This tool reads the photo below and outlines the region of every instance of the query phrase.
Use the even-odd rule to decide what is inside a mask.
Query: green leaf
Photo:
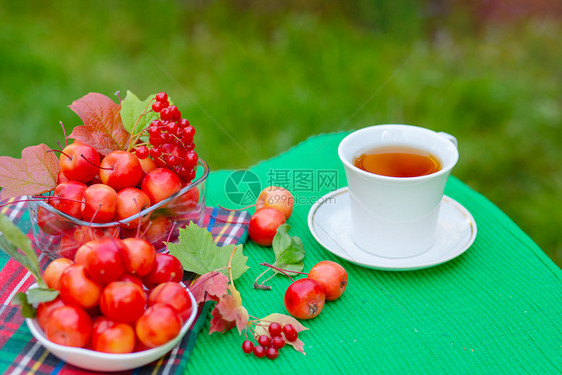
[[[31,244],[31,240],[4,214],[0,214],[0,231],[3,235],[0,238],[0,247],[4,252],[17,261],[30,271],[40,285],[44,286],[37,256]],[[18,251],[18,247],[23,253],[23,254]]]
[[[34,288],[27,291],[27,301],[31,304],[37,304],[43,302],[48,302],[54,300],[59,295],[59,291],[51,289],[45,288]]]
[[[185,270],[201,275],[211,271],[218,270],[228,276],[228,271],[227,266],[231,255],[236,246],[237,249],[233,255],[232,264],[231,262],[233,279],[237,279],[249,268],[246,264],[248,258],[243,255],[243,245],[229,245],[222,247],[218,247],[213,241],[211,233],[204,228],[201,228],[194,224],[190,224],[185,228],[179,229],[179,243],[168,243],[169,253],[176,256],[180,261]]]
[[[277,233],[273,240],[272,245],[276,259],[276,260],[273,266],[289,271],[294,271],[292,272],[285,272],[290,275],[295,275],[303,270],[304,266],[303,260],[305,256],[304,246],[301,239],[296,236],[290,236],[288,233],[290,226],[285,223],[278,228]],[[280,271],[273,270],[277,273]]]
[[[12,304],[19,305],[21,308],[21,313],[23,317],[28,318],[35,318],[36,314],[36,310],[29,302],[25,293],[21,292],[19,292],[14,296],[12,300]]]
[[[150,95],[146,100],[142,101],[134,94],[128,90],[125,98],[121,102],[121,108],[120,113],[122,122],[125,129],[133,136],[137,134],[147,127],[150,122],[158,118],[158,113],[150,111],[150,102],[154,101],[155,95]],[[144,111],[149,111],[147,113],[143,115]]]

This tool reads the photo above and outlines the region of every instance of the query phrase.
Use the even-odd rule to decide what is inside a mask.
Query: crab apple
[[[340,297],[346,289],[348,276],[346,270],[338,263],[330,261],[322,261],[318,263],[309,271],[308,278],[317,281],[322,287],[326,296],[326,300],[331,301]]]
[[[135,345],[135,333],[133,328],[130,324],[124,323],[118,323],[111,320],[104,316],[100,316],[95,319],[93,323],[93,327],[91,339],[91,348],[96,351],[108,353],[113,353],[124,354],[133,352]]]
[[[131,323],[137,320],[143,314],[146,303],[146,295],[142,288],[133,282],[121,281],[114,281],[107,285],[102,292],[99,305],[102,312],[105,316],[117,322],[124,323]]]
[[[73,180],[86,183],[96,176],[98,174],[100,161],[98,152],[91,146],[81,142],[75,141],[63,149],[60,159],[61,173],[69,180]]]
[[[52,311],[49,315],[45,331],[47,337],[50,341],[60,345],[75,347],[84,347],[88,342],[92,332],[92,320],[86,311],[78,306],[70,305],[60,307]]]
[[[153,217],[153,215],[142,231],[147,241],[153,244],[156,250],[158,250],[164,247],[164,243],[169,237],[171,241],[176,238],[180,229],[175,229],[172,221],[168,217],[164,216],[159,216]]]
[[[286,189],[281,187],[274,186],[270,186],[262,190],[256,202],[256,210],[266,207],[274,208],[281,212],[285,217],[286,221],[291,216],[293,208],[294,202],[294,198],[292,194]]]
[[[189,294],[186,289],[176,282],[168,282],[157,285],[150,293],[148,299],[148,305],[150,306],[160,302],[168,305],[174,309],[179,315],[182,322],[186,322],[190,315],[192,310],[192,303]]]
[[[73,264],[64,271],[61,276],[59,292],[62,299],[65,303],[79,306],[85,309],[89,309],[98,305],[102,287],[87,276],[85,266],[78,264]]]
[[[36,214],[37,224],[42,232],[51,235],[61,235],[63,231],[73,226],[73,224],[69,221],[64,219],[57,214],[53,213],[41,206],[39,206]]]
[[[143,287],[142,280],[138,277],[134,275],[126,273],[120,277],[118,281],[132,282],[133,283],[137,285],[142,289],[144,290]]]
[[[285,217],[281,212],[274,208],[264,207],[255,212],[250,219],[248,230],[249,237],[256,243],[263,246],[271,246],[279,226],[285,223]]]
[[[58,308],[66,305],[59,296],[53,300],[46,302],[42,302],[38,304],[36,313],[37,321],[40,327],[45,331],[46,329],[47,323],[49,319],[49,316],[51,312]]]
[[[325,295],[323,289],[319,283],[311,279],[305,278],[294,281],[286,290],[284,298],[284,303],[287,310],[291,315],[298,319],[310,319],[316,317],[322,310],[325,303]]]
[[[127,187],[134,187],[140,182],[143,177],[144,172],[138,158],[132,153],[121,150],[110,152],[101,162],[99,172],[99,176],[102,183],[110,186],[117,191]]]
[[[52,261],[46,268],[42,275],[44,280],[48,287],[55,290],[59,290],[60,286],[60,279],[62,274],[67,268],[73,264],[72,260],[65,258],[59,258]]]
[[[192,213],[196,209],[199,202],[200,196],[199,190],[197,187],[193,187],[184,193],[174,199],[169,203],[165,206],[171,210],[172,214],[178,217],[185,217]]]
[[[53,192],[53,196],[48,200],[54,208],[71,216],[80,219],[81,217],[82,199],[87,187],[84,183],[76,181],[69,181],[60,183],[56,186]]]
[[[174,338],[180,333],[181,327],[181,321],[179,316],[172,307],[161,303],[156,303],[145,310],[142,316],[136,321],[135,328],[138,339],[147,347],[152,348],[166,343]]]
[[[126,245],[119,239],[111,238],[107,237],[102,239],[89,241],[80,247],[75,255],[75,263],[85,265],[88,276],[94,281],[101,285],[104,285],[117,280],[126,272],[122,252]]]
[[[110,186],[103,184],[95,184],[90,186],[85,190],[83,198],[84,205],[82,207],[82,219],[89,222],[101,223],[110,221],[114,218],[116,210],[118,197],[116,191]]]
[[[140,277],[148,275],[156,265],[156,251],[153,245],[149,242],[143,239],[131,237],[132,238],[126,238],[122,240],[123,244],[125,245],[121,252],[123,256],[123,261],[127,272]]]
[[[69,181],[69,179],[61,172],[63,171],[59,171],[57,175],[57,184],[60,184],[58,183]]]
[[[143,177],[151,171],[157,168],[157,164],[152,159],[147,157],[148,158],[143,159],[139,159],[140,164],[143,171]],[[143,180],[139,181],[142,182],[142,181]],[[140,184],[141,183],[137,184],[140,185]]]
[[[117,201],[115,217],[115,221],[121,221],[139,213],[151,205],[151,201],[147,194],[138,188],[129,187],[121,190],[117,193]],[[121,225],[128,228],[136,228],[139,224],[139,218]],[[141,218],[140,219],[142,225],[149,219],[150,215],[146,215]]]
[[[141,189],[148,195],[153,205],[169,197],[179,191],[182,187],[180,178],[171,170],[164,168],[156,168],[147,174],[142,181]]]
[[[105,228],[96,228],[85,226],[78,226],[64,231],[60,241],[59,247],[60,255],[63,257],[73,260],[78,249],[84,244],[90,241],[106,237],[115,238],[119,235],[119,228],[115,227]]]
[[[156,256],[156,264],[149,274],[142,278],[144,284],[147,288],[151,289],[162,283],[173,281],[179,283],[183,277],[183,267],[178,259],[174,256],[169,254],[157,253]]]

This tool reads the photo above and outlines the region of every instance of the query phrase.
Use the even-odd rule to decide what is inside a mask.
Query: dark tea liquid
[[[427,175],[437,172],[441,169],[441,164],[438,158],[426,151],[418,149],[400,146],[385,146],[372,149],[360,155],[353,160],[354,166],[371,173],[393,177],[415,177]]]

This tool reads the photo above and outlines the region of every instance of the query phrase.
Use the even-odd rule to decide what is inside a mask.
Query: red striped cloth
[[[28,329],[18,307],[9,304],[14,295],[20,291],[25,291],[30,285],[34,283],[34,279],[25,268],[2,252],[0,256],[0,265],[4,265],[0,271],[0,371],[4,373],[16,374],[20,373],[33,374],[91,374],[92,372],[82,370],[59,359],[49,352],[35,340]],[[245,211],[234,212],[218,208],[206,208],[204,225],[211,233],[216,243],[221,246],[234,243],[244,243],[247,237],[247,225],[250,215]],[[186,366],[193,348],[198,333],[208,316],[205,308],[192,327],[177,345],[167,354],[159,360],[148,365],[120,374],[165,374],[182,373]],[[26,203],[16,203],[1,207],[0,212],[6,215],[32,238]],[[44,269],[51,260],[43,254],[38,252],[41,267]]]

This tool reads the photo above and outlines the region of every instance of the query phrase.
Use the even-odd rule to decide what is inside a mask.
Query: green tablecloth
[[[313,137],[279,156],[250,168],[265,186],[282,180],[291,185],[296,202],[293,215],[287,222],[292,226],[291,233],[302,238],[306,248],[305,271],[323,259],[337,261],[346,268],[349,276],[348,288],[340,300],[328,303],[317,318],[302,323],[311,330],[300,335],[305,344],[306,357],[290,348],[283,348],[275,361],[244,354],[241,349],[243,338],[234,329],[225,334],[208,334],[208,322],[200,334],[185,373],[305,373],[312,374],[335,373],[527,373],[553,374],[562,372],[562,302],[561,271],[515,223],[484,197],[454,177],[450,178],[445,193],[460,203],[472,213],[478,226],[478,235],[472,247],[461,256],[445,264],[424,270],[400,272],[379,271],[360,267],[335,257],[315,241],[307,227],[307,214],[315,199],[336,188],[346,186],[345,176],[337,155],[337,145],[346,134],[338,133]],[[251,267],[236,283],[249,314],[260,318],[274,312],[285,313],[282,296],[290,281],[280,275],[271,280],[273,291],[252,290],[253,280],[264,270],[258,263],[274,261],[272,251],[249,242],[244,249]],[[226,182],[233,171],[218,171],[211,174],[207,198],[210,205],[233,206]],[[333,187],[320,179],[318,171],[337,172],[337,181]],[[312,176],[312,185],[303,182],[306,176]],[[462,163],[462,139],[460,149]]]

